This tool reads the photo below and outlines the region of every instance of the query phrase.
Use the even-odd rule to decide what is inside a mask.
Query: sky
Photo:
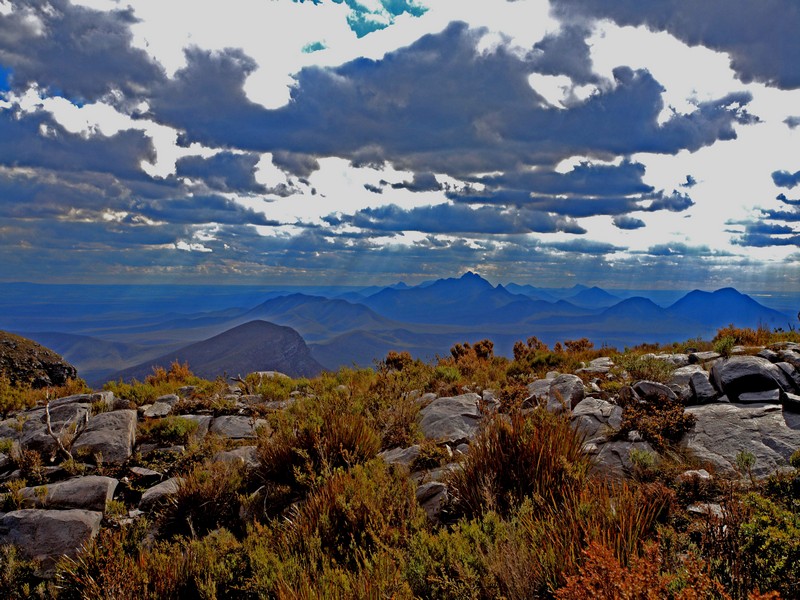
[[[794,0],[479,0],[136,0],[0,0],[0,282],[356,285],[412,283],[474,271],[493,281],[566,288],[577,283],[613,289],[718,289],[797,291],[800,285],[800,4]]]

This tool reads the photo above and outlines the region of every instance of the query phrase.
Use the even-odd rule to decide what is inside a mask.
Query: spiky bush
[[[202,536],[215,529],[223,527],[233,531],[242,531],[244,527],[239,515],[244,484],[244,467],[236,463],[208,462],[196,467],[181,479],[175,494],[171,496],[163,517],[163,529],[165,534],[189,535],[193,537]]]
[[[415,489],[402,470],[387,466],[382,460],[374,460],[362,465],[358,465],[347,471],[337,471],[312,493],[295,514],[289,534],[289,545],[308,560],[310,565],[320,564],[330,559],[341,565],[355,566],[361,560],[380,549],[400,547],[405,544],[414,530],[421,526],[423,517],[416,502]]]
[[[363,416],[350,414],[328,414],[324,419],[319,414],[307,414],[303,420],[291,414],[283,414],[275,420],[272,433],[264,432],[259,436],[257,451],[263,477],[271,482],[287,485],[296,490],[308,489],[337,469],[362,463],[374,457],[380,448],[381,441],[379,436]]]
[[[553,415],[543,409],[537,409],[525,416],[519,413],[491,418],[470,447],[461,469],[455,472],[449,483],[457,511],[469,516],[476,516],[492,510],[506,515],[526,497],[552,498],[555,502],[571,488],[582,485],[592,465],[592,460],[582,449],[583,437],[571,427],[568,417]]]
[[[188,444],[192,437],[196,432],[198,428],[197,421],[174,415],[170,415],[163,418],[148,420],[140,423],[138,427],[138,436],[140,441],[154,442],[163,445]]]

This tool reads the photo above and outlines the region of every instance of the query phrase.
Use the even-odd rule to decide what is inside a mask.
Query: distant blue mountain
[[[787,315],[763,306],[748,295],[743,294],[729,287],[710,292],[694,290],[667,308],[667,313],[682,318],[690,319],[710,327],[717,328],[732,324],[741,327],[750,327],[755,328],[762,324],[768,328],[785,327],[790,320]]]
[[[615,296],[600,288],[596,287],[586,288],[573,295],[566,298],[570,303],[580,307],[595,309],[607,308],[621,301],[621,297]]]

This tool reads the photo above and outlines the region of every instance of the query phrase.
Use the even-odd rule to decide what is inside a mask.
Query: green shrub
[[[240,517],[241,497],[244,486],[244,466],[235,463],[209,462],[196,467],[180,481],[176,493],[170,497],[168,506],[163,516],[165,533],[173,535],[189,535],[193,537],[203,536],[212,530],[224,527],[233,531],[242,531],[244,527]]]
[[[387,466],[382,460],[377,459],[345,471],[338,471],[329,477],[319,488],[312,492],[296,513],[290,532],[290,546],[313,565],[330,559],[341,565],[355,566],[362,559],[383,548],[395,548],[406,544],[414,530],[422,525],[424,518],[416,502],[415,488],[402,470]]]
[[[163,418],[146,420],[140,423],[138,427],[138,434],[140,441],[146,441],[155,443],[166,446],[180,444],[184,445],[188,444],[198,428],[197,421],[174,415],[170,415]]]
[[[3,374],[0,377],[0,417],[6,418],[10,413],[26,409],[31,408],[35,405],[35,401],[29,391],[30,387],[12,384],[8,377]]]
[[[675,366],[664,360],[650,356],[627,352],[614,357],[614,362],[617,370],[626,371],[631,381],[652,381],[662,383],[667,383],[670,379],[675,368]]]
[[[719,354],[724,357],[730,357],[732,350],[736,344],[736,338],[732,336],[725,336],[715,340],[713,346],[713,350]]]
[[[526,497],[535,496],[555,501],[572,487],[581,485],[592,465],[592,460],[583,450],[583,437],[572,428],[568,417],[557,416],[539,408],[525,416],[515,412],[508,418],[497,416],[491,419],[470,446],[461,470],[454,472],[449,487],[458,511],[470,516],[476,516],[492,510],[506,515]]]
[[[36,575],[39,564],[35,561],[26,559],[20,555],[16,547],[12,545],[1,545],[0,550],[0,597],[9,600],[22,600],[46,597],[47,587]]]
[[[362,416],[350,414],[327,415],[325,419],[315,414],[308,414],[300,420],[295,414],[279,414],[273,424],[273,432],[259,434],[257,451],[263,477],[272,482],[287,485],[293,489],[308,489],[338,468],[347,467],[362,463],[374,457],[380,448],[381,441],[377,433]]]

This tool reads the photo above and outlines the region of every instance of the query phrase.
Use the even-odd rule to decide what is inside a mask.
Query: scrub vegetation
[[[77,558],[61,560],[54,580],[39,581],[34,566],[9,547],[0,549],[0,596],[7,598],[560,598],[786,599],[800,596],[800,458],[791,460],[793,467],[763,480],[714,478],[713,483],[678,478],[675,474],[698,466],[674,445],[687,426],[674,409],[659,412],[624,406],[623,428],[647,435],[667,460],[656,461],[645,451],[633,456],[634,474],[623,481],[604,478],[566,414],[556,415],[525,403],[525,385],[551,370],[571,371],[599,356],[611,356],[620,372],[663,382],[669,369],[644,356],[658,348],[596,349],[586,340],[568,341],[551,348],[532,337],[516,345],[513,359],[495,356],[490,340],[455,345],[449,355],[427,364],[403,352],[391,352],[372,369],[345,369],[310,379],[247,380],[248,394],[261,396],[264,403],[285,403],[270,411],[253,403],[253,416],[264,420],[257,437],[257,468],[212,461],[214,454],[232,445],[210,435],[198,441],[195,423],[178,416],[142,424],[140,434],[151,441],[186,444],[186,453],[170,465],[168,473],[182,477],[178,492],[149,518],[124,519],[108,514],[113,520]],[[464,453],[452,456],[420,434],[417,417],[428,392],[441,396],[495,389],[499,410],[487,410],[480,431]],[[134,405],[191,385],[191,403],[179,402],[175,408],[226,415],[223,382],[200,381],[186,365],[175,364],[140,383],[113,382],[107,387]],[[413,468],[435,468],[451,460],[459,464],[445,480],[450,499],[437,521],[430,520],[417,502],[416,483],[406,467],[388,464],[377,455],[383,450],[422,444]],[[722,514],[691,512],[690,504],[718,502]],[[720,338],[752,335],[763,341],[761,332],[724,331]],[[7,491],[4,509],[15,508],[15,490]],[[135,454],[130,464],[147,464]],[[21,468],[36,473],[17,456]]]

